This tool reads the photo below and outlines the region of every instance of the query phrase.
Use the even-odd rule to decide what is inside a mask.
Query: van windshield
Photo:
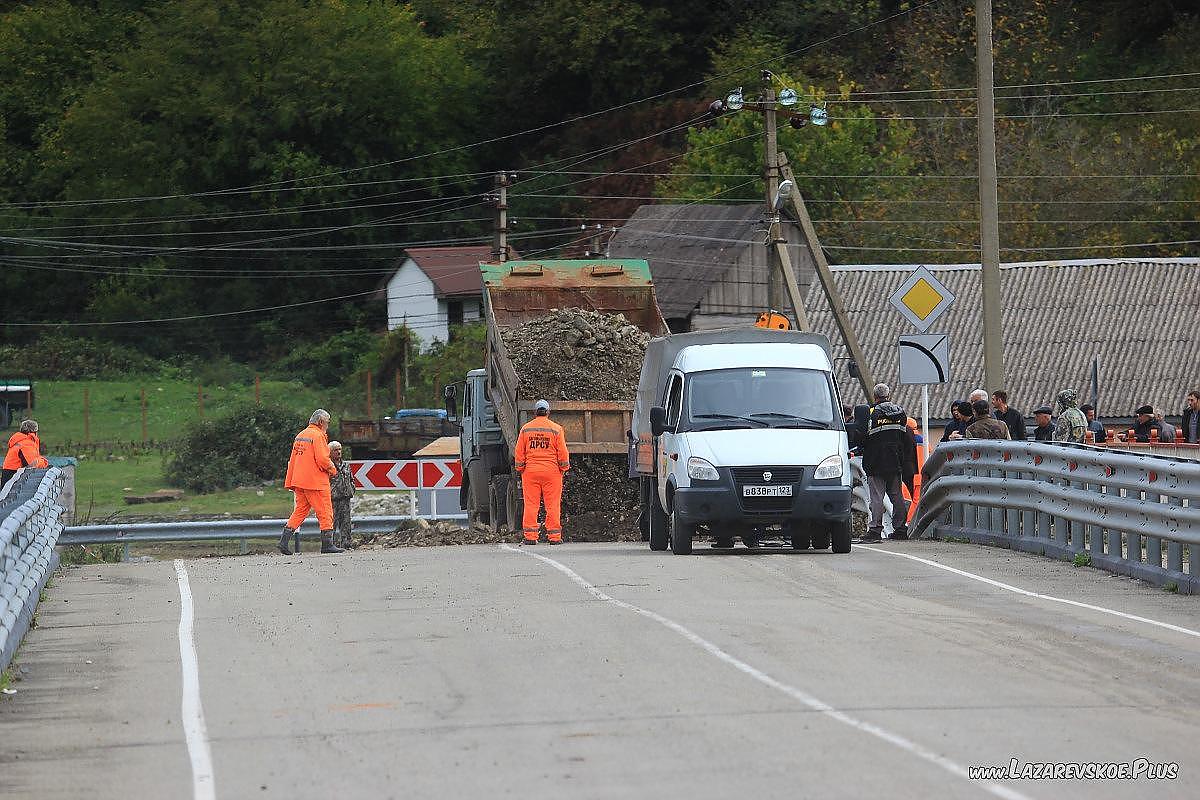
[[[688,376],[684,399],[683,428],[690,430],[709,430],[723,428],[757,428],[764,427],[787,428],[837,429],[842,427],[841,417],[833,412],[836,407],[833,389],[827,373],[817,370],[794,368],[734,368],[694,373]]]

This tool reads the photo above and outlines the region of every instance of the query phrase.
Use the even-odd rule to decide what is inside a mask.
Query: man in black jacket
[[[1183,433],[1184,441],[1189,443],[1200,444],[1200,389],[1194,389],[1187,394],[1185,402],[1186,406],[1182,414],[1182,420],[1181,429]]]
[[[875,404],[871,411],[863,447],[863,468],[867,475],[870,501],[870,519],[867,532],[862,542],[880,542],[883,528],[884,497],[889,498],[892,506],[893,539],[907,539],[908,504],[902,493],[901,484],[907,484],[911,489],[916,469],[916,443],[907,425],[907,414],[901,406],[890,401],[891,390],[885,383],[874,386]]]
[[[1010,439],[1021,441],[1026,439],[1026,427],[1024,417],[1020,412],[1009,405],[1007,392],[1003,390],[995,390],[992,395],[992,404],[995,410],[995,418],[1006,423]]]

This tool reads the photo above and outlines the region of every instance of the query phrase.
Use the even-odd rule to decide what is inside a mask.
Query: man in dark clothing
[[[1188,393],[1185,400],[1186,406],[1182,414],[1182,421],[1181,428],[1185,442],[1192,443],[1200,443],[1200,389],[1194,389]]]
[[[1155,418],[1153,406],[1149,405],[1143,405],[1136,410],[1137,420],[1134,426],[1134,435],[1137,442],[1146,443],[1150,441],[1151,431],[1157,431],[1157,441],[1168,441],[1164,436],[1164,430],[1163,423]]]
[[[995,417],[1006,424],[1009,434],[1009,438],[1016,440],[1024,440],[1026,436],[1026,427],[1023,415],[1017,410],[1008,405],[1008,394],[1003,390],[996,390],[992,395],[992,403],[995,408]]]
[[[1034,432],[1034,441],[1053,441],[1054,427],[1052,419],[1052,408],[1046,404],[1034,410],[1036,425]]]
[[[875,403],[868,422],[866,440],[863,446],[863,467],[868,479],[870,502],[870,519],[867,532],[862,542],[880,542],[883,528],[884,496],[891,500],[892,510],[893,539],[907,539],[908,504],[901,490],[902,482],[911,488],[916,471],[916,443],[907,425],[907,414],[901,406],[890,401],[890,387],[879,383],[874,389]]]
[[[990,414],[991,409],[987,400],[977,400],[973,405],[975,417],[973,422],[967,428],[966,437],[970,439],[1011,439],[1007,425],[1001,420],[993,418]]]
[[[973,419],[973,412],[965,417],[961,412],[963,406],[969,406],[966,401],[956,400],[951,405],[951,419],[944,428],[942,440],[951,439],[953,434],[957,433],[959,438],[964,438],[965,434],[966,428]]]
[[[1092,432],[1096,443],[1104,443],[1107,439],[1107,432],[1101,422],[1097,420],[1095,407],[1089,404],[1085,404],[1079,408],[1084,413],[1088,426],[1088,430]]]

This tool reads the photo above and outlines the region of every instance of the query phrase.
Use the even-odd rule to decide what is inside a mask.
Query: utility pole
[[[764,116],[764,179],[765,201],[769,220],[778,219],[778,212],[775,206],[779,183],[777,162],[778,144],[777,132],[776,101],[772,72],[763,69],[761,73],[762,95],[762,109]],[[781,308],[783,291],[781,265],[774,256],[774,243],[778,233],[774,223],[770,223],[767,257],[768,270],[767,303],[770,310]]]
[[[991,0],[976,0],[977,61],[978,81],[978,160],[981,220],[980,224],[984,367],[985,386],[991,391],[1004,387],[1001,274],[999,264],[998,192],[995,131],[992,39],[992,13]]]
[[[598,223],[589,227],[586,223],[580,226],[582,230],[587,230],[590,228],[592,231],[589,238],[589,247],[585,254],[587,258],[599,257],[603,256],[601,245],[602,231],[602,225]]]
[[[782,308],[785,287],[793,310],[797,330],[806,331],[810,328],[788,249],[786,240],[782,235],[782,227],[778,201],[779,189],[779,162],[776,108],[776,97],[773,85],[774,76],[767,70],[761,70],[762,95],[758,108],[764,115],[764,163],[765,197],[768,225],[766,246],[767,250],[768,275],[767,292],[768,309],[772,311]]]
[[[511,181],[511,173],[501,172],[495,176],[495,193],[488,197],[493,203],[496,214],[494,229],[492,257],[493,263],[503,263],[510,259],[507,239],[508,233],[507,202],[507,189]]]
[[[839,292],[834,284],[831,271],[801,193],[797,187],[791,192],[790,201],[793,213],[803,232],[814,264],[816,273],[843,340],[846,344],[852,361],[857,364],[859,372],[858,379],[867,400],[871,399],[874,382],[857,338],[851,325]],[[786,154],[780,154],[778,162],[782,178],[795,182]]]

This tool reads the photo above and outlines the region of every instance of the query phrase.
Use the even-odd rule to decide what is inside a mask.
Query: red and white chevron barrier
[[[381,460],[349,461],[355,487],[362,490],[393,491],[428,489],[448,489],[461,487],[462,482],[461,463],[458,459],[422,459],[418,460]]]

